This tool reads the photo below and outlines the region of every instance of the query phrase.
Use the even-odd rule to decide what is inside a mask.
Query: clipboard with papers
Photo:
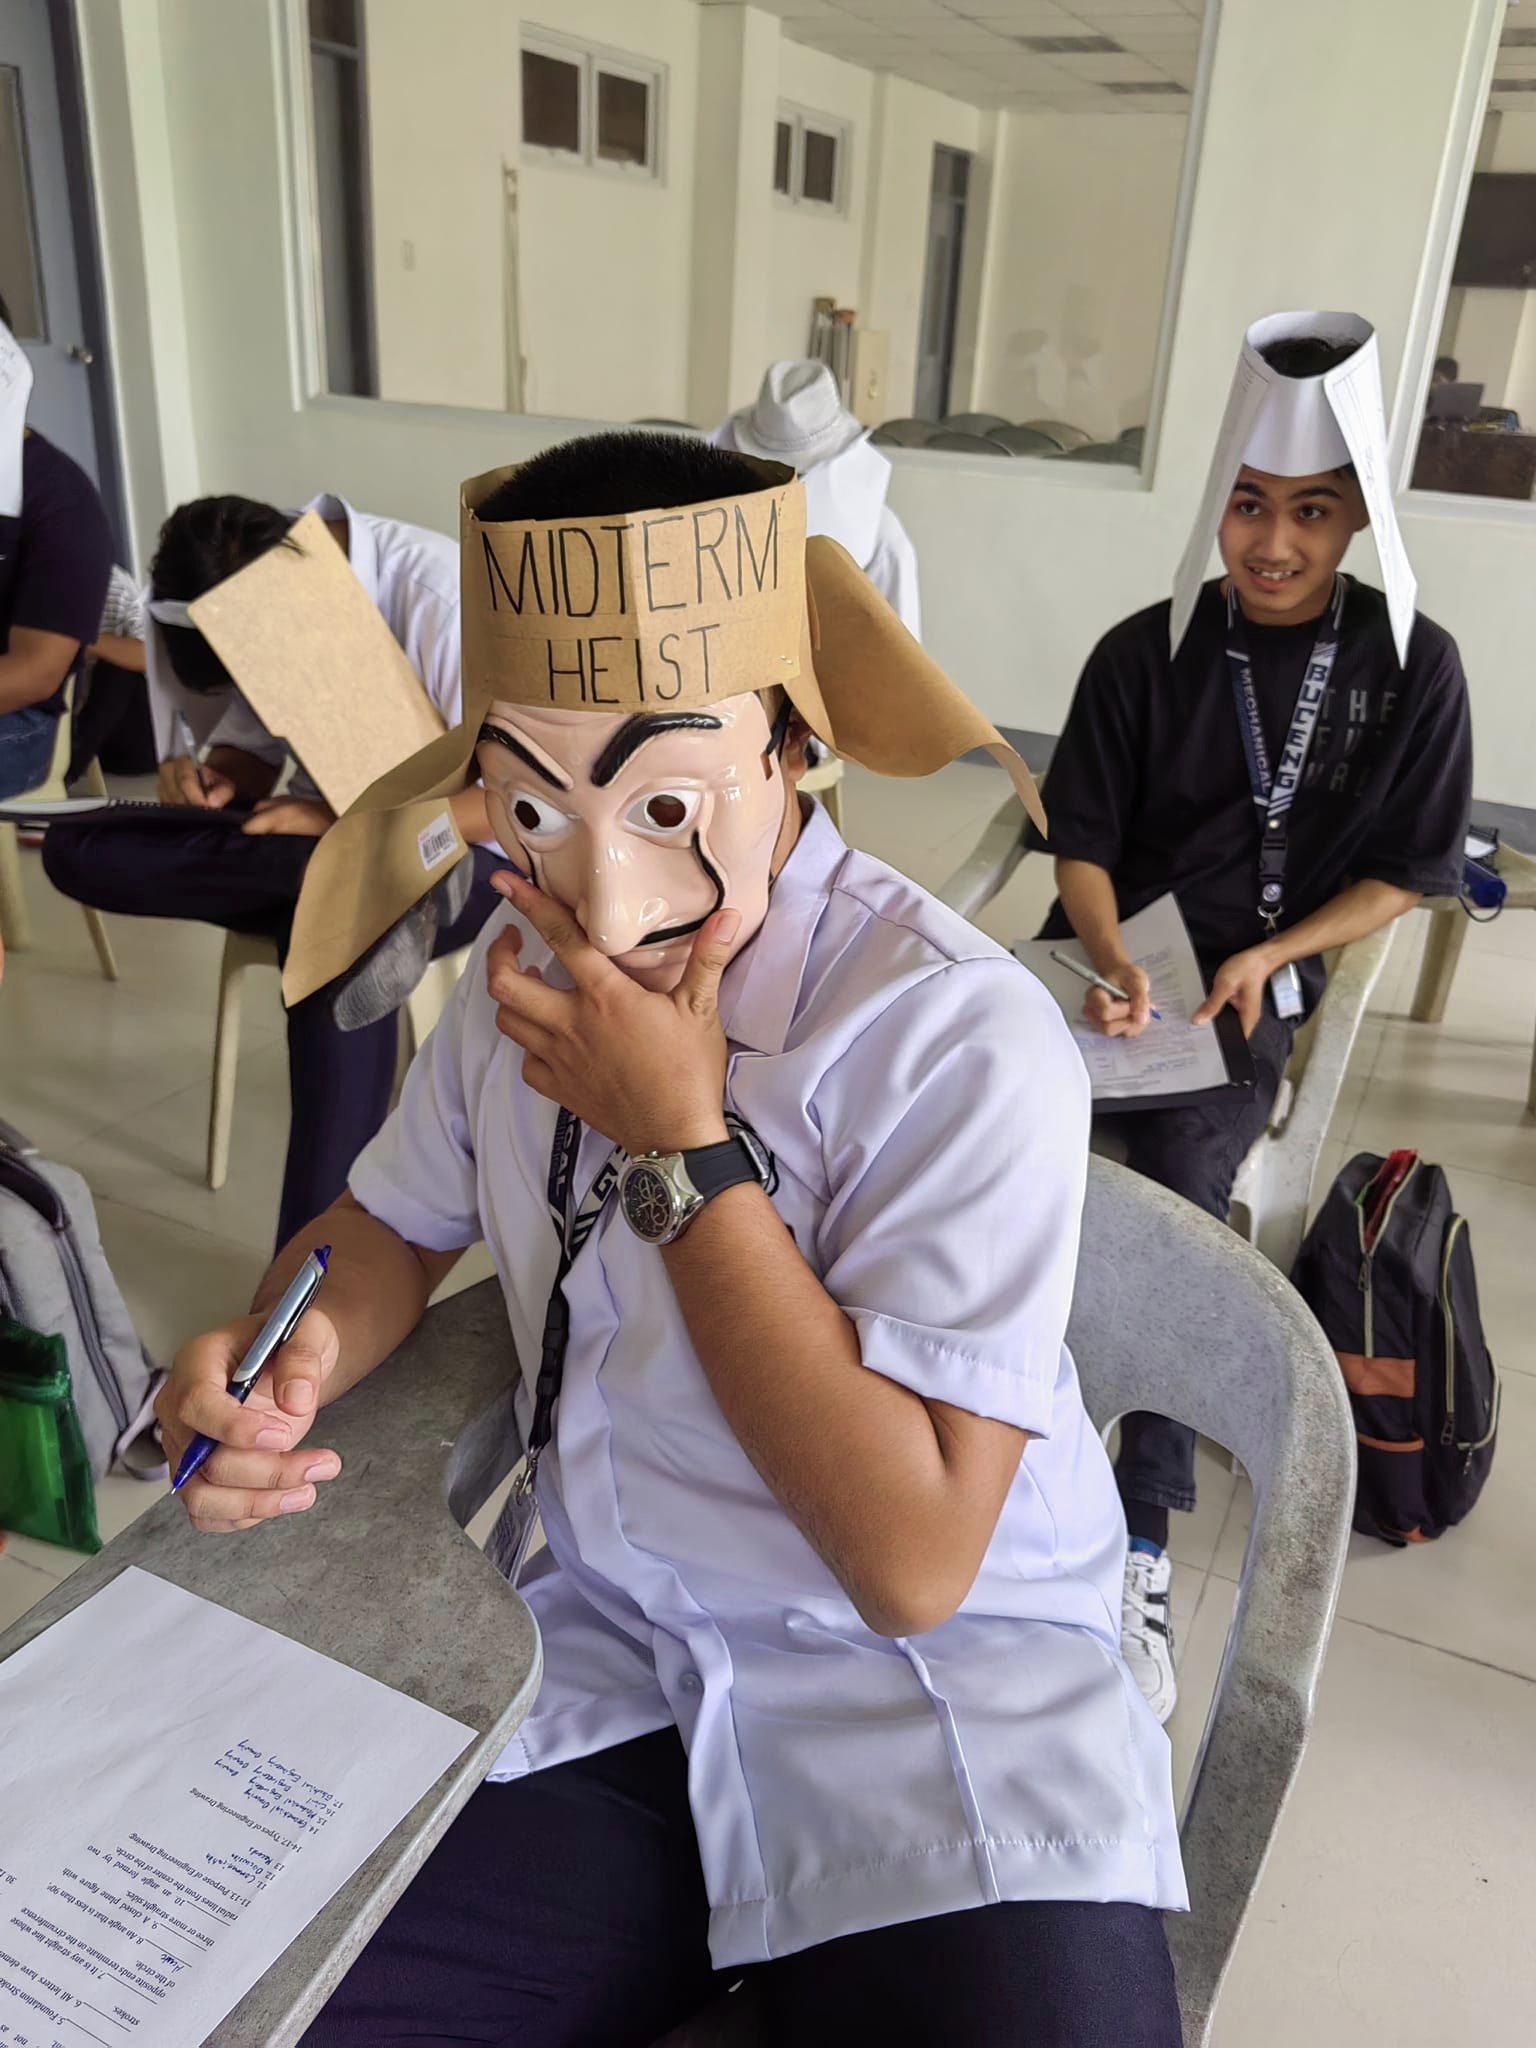
[[[1024,940],[1013,947],[1014,956],[1041,981],[1063,1009],[1089,1074],[1096,1113],[1131,1112],[1250,1097],[1256,1085],[1255,1069],[1239,1018],[1229,1006],[1209,1025],[1194,1026],[1189,1021],[1207,993],[1198,962],[1175,897],[1170,892],[1121,924],[1127,956],[1147,973],[1153,1007],[1161,1014],[1137,1038],[1108,1038],[1083,1017],[1084,983],[1050,957],[1053,949],[1090,966],[1085,950],[1075,941]]]

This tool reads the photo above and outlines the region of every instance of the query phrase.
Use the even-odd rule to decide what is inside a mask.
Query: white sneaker
[[[1171,1561],[1166,1552],[1156,1554],[1132,1548],[1127,1552],[1123,1598],[1121,1647],[1123,1657],[1159,1722],[1166,1723],[1174,1709],[1177,1698],[1170,1611]]]

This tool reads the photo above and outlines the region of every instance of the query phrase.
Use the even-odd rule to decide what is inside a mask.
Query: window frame
[[[563,35],[530,23],[524,27],[519,40],[518,100],[521,156],[526,163],[575,172],[593,172],[637,182],[664,183],[663,146],[667,66],[660,62]],[[522,98],[521,59],[527,52],[574,66],[578,74],[578,148],[572,151],[521,140]],[[640,84],[647,88],[646,153],[643,164],[603,157],[598,152],[598,77],[603,74]]]
[[[847,218],[850,208],[854,128],[851,120],[781,99],[775,108],[774,153],[769,165],[770,190],[776,205],[827,218]],[[808,129],[831,138],[834,144],[834,198],[830,201],[809,197],[804,192],[805,138]],[[773,181],[776,175],[777,131],[780,124],[790,127],[789,192],[781,192]]]

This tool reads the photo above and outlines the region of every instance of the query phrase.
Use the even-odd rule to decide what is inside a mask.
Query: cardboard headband
[[[461,493],[463,723],[382,776],[320,841],[306,871],[282,986],[291,1005],[343,973],[428,891],[465,848],[445,801],[470,781],[479,729],[493,700],[615,715],[698,707],[781,684],[810,730],[836,752],[886,776],[924,777],[972,750],[987,750],[1006,769],[1030,817],[1044,833],[1045,813],[1024,761],[921,648],[841,546],[825,537],[805,538],[805,491],[788,466],[742,457],[762,478],[761,490],[697,504],[583,520],[482,522],[477,509],[517,471],[503,467],[468,480]]]
[[[1353,464],[1375,539],[1397,654],[1405,664],[1415,611],[1417,585],[1398,526],[1392,493],[1378,349],[1374,328],[1357,314],[1300,310],[1268,316],[1247,329],[1195,525],[1174,582],[1170,650],[1176,654],[1188,630],[1224,510],[1240,469],[1245,465],[1276,476],[1305,476]],[[1265,361],[1262,350],[1278,342],[1306,338],[1354,344],[1353,353],[1329,370],[1315,377],[1287,377]]]

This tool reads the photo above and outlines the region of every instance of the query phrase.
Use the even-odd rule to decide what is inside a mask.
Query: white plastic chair
[[[1391,946],[1393,930],[1390,926],[1333,954],[1325,995],[1298,1037],[1267,1126],[1240,1167],[1233,1191],[1233,1225],[1287,1274],[1293,1264],[1304,1232],[1316,1168],[1362,1020]],[[992,818],[976,848],[939,893],[943,902],[973,920],[1009,881],[1025,853],[1023,808],[1012,796]]]
[[[818,797],[834,825],[842,833],[842,784],[844,776],[844,764],[841,758],[829,752],[801,778],[800,788],[804,793]]]
[[[205,1181],[211,1190],[221,1189],[227,1178],[238,1056],[244,975],[250,967],[278,970],[280,962],[275,942],[269,937],[228,933],[220,963]],[[407,1048],[413,1051],[424,1042],[442,1013],[472,950],[467,946],[431,962],[423,978],[404,1005]]]
[[[0,935],[8,949],[18,952],[28,949],[32,938],[14,826],[0,823]],[[66,796],[65,774],[68,766],[75,676],[67,680],[65,708],[57,720],[53,755],[47,778],[27,795],[53,799]],[[102,914],[90,906],[81,906],[102,973],[109,982],[119,980],[118,968]],[[90,795],[104,797],[109,793],[99,765],[93,757],[80,778],[81,787]]]
[[[1308,1308],[1268,1262],[1192,1205],[1105,1159],[1091,1160],[1073,1305],[1067,1334],[1089,1416],[1104,1435],[1126,1413],[1147,1409],[1184,1421],[1235,1454],[1253,1481],[1255,1507],[1224,1657],[1180,1818],[1180,1844],[1192,1907],[1167,1921],[1187,2048],[1209,2048],[1214,2007],[1306,1747],[1348,1547],[1356,1458],[1351,1412],[1334,1354]],[[770,2048],[750,1984],[669,2034],[661,2048]]]

